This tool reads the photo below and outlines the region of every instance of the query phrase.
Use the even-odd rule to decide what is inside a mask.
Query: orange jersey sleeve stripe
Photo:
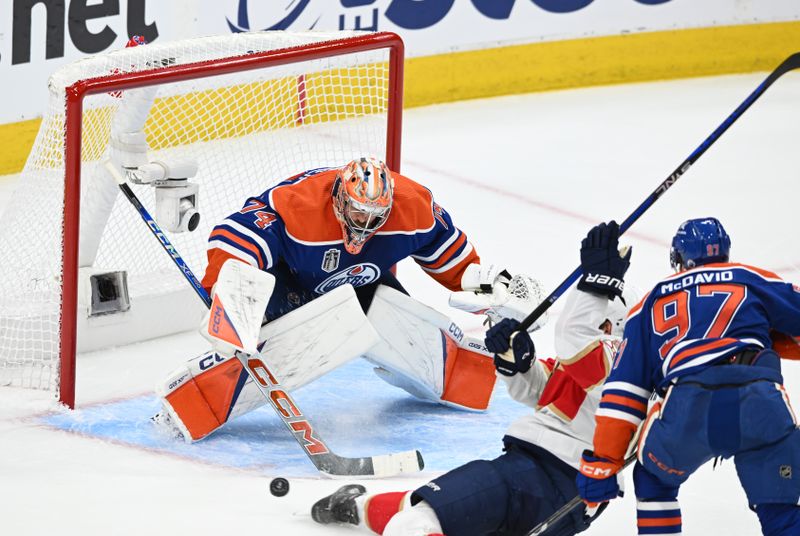
[[[427,273],[438,282],[449,290],[454,292],[462,290],[461,285],[461,280],[466,267],[471,264],[480,263],[480,259],[474,248],[464,259],[452,268],[442,273]]]
[[[629,398],[618,395],[612,394],[606,394],[601,397],[601,402],[607,402],[622,405],[645,413],[647,408],[646,404]]]
[[[216,237],[223,237],[237,244],[242,248],[252,252],[258,263],[258,267],[263,270],[266,263],[262,253],[258,247],[236,235],[222,228],[217,228],[212,231],[209,240],[210,240]]]
[[[445,265],[466,242],[466,235],[462,232],[459,237],[438,259],[431,263],[418,263],[428,269],[436,269]]]

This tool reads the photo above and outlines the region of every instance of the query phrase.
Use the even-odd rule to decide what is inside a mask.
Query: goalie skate
[[[328,524],[337,523],[359,525],[359,520],[358,510],[355,499],[367,493],[365,487],[360,485],[346,485],[341,487],[334,493],[316,502],[312,507],[311,514],[315,522],[322,524]]]

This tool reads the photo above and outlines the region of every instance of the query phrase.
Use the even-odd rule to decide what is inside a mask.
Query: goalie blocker
[[[301,387],[359,356],[363,356],[376,366],[375,371],[380,378],[420,398],[468,410],[482,411],[488,407],[496,378],[491,356],[480,340],[464,335],[460,327],[444,315],[385,285],[379,284],[365,316],[352,286],[344,285],[262,326],[259,337],[259,350],[284,387],[291,390]],[[163,399],[163,411],[155,420],[169,420],[187,441],[196,441],[208,435],[230,420],[264,405],[265,401],[237,358],[223,351],[203,354],[170,374],[157,391]]]

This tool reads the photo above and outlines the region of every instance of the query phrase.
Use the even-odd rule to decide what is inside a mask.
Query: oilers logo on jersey
[[[381,273],[380,269],[375,265],[371,263],[361,263],[354,266],[349,267],[331,276],[318,285],[314,290],[319,294],[324,294],[344,284],[350,284],[354,287],[366,285],[375,281],[380,277]]]

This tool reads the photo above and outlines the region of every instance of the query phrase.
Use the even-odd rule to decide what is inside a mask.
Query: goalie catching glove
[[[485,267],[478,264],[471,264],[464,272],[461,283],[463,291],[451,293],[448,304],[455,308],[475,314],[485,314],[492,324],[497,324],[507,317],[521,322],[544,298],[541,283],[530,276],[519,274],[512,277],[508,271],[492,265]],[[547,315],[545,314],[529,328],[529,332],[538,329],[546,323]]]
[[[492,293],[500,285],[508,286],[508,284],[512,278],[509,272],[505,269],[493,264],[486,266],[478,264],[471,264],[465,269],[461,279],[461,286],[464,291],[469,291],[485,293]]]

